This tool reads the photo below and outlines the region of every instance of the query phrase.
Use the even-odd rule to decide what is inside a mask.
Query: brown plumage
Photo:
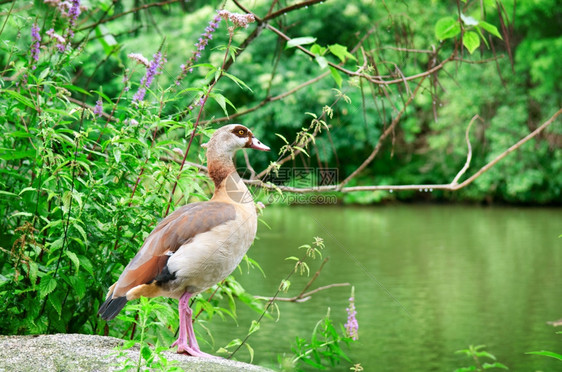
[[[253,148],[264,151],[270,150],[255,138],[250,130],[241,125],[232,124],[223,127],[216,131],[207,145],[207,159],[209,174],[215,185],[215,191],[210,201],[194,203],[179,208],[159,223],[147,238],[139,251],[123,271],[117,282],[110,287],[105,301],[100,307],[98,312],[103,319],[108,320],[114,319],[128,301],[144,296],[149,297],[163,296],[179,299],[180,325],[179,339],[172,345],[178,345],[178,352],[183,352],[195,356],[210,356],[199,350],[192,328],[191,311],[188,298],[209,288],[229,275],[237,266],[254,239],[257,227],[257,217],[252,197],[245,185],[236,172],[232,159],[235,151],[241,148]]]

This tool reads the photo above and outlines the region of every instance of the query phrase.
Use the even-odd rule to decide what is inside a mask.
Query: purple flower
[[[226,10],[221,10],[217,12],[219,16],[226,20],[230,20],[236,27],[247,28],[249,23],[255,22],[255,16],[252,14],[243,14],[233,13]]]
[[[69,43],[71,38],[74,37],[74,29],[77,19],[81,12],[81,0],[44,0],[44,3],[48,4],[58,9],[62,16],[63,17],[68,19],[69,21],[68,25],[63,33],[64,37],[54,33],[54,29],[48,30],[51,31],[50,37],[58,41],[56,47],[61,54],[68,49],[71,49]]]
[[[101,98],[99,98],[96,102],[96,106],[95,106],[93,111],[95,115],[99,116],[100,118],[103,112],[103,103]]]
[[[138,63],[142,64],[146,67],[150,67],[148,66],[150,65],[148,61],[142,54],[138,53],[132,53],[128,54],[128,58],[129,58],[137,62]]]
[[[31,56],[33,60],[32,63],[40,61],[39,60],[40,47],[41,37],[39,33],[40,29],[35,22],[32,26],[31,31],[32,40],[31,49]],[[36,65],[33,65],[32,70],[36,69]]]
[[[153,55],[153,59],[150,63],[147,69],[145,76],[141,79],[139,88],[137,92],[133,97],[133,102],[137,102],[143,100],[147,90],[153,82],[155,75],[160,74],[160,71],[165,61],[165,58],[162,58],[161,52],[157,52],[157,53]]]
[[[68,12],[68,16],[70,21],[70,26],[74,26],[77,19],[81,12],[80,7],[80,0],[71,0],[71,6]]]
[[[346,332],[348,337],[350,337],[354,340],[358,340],[358,322],[356,318],[357,311],[356,310],[354,300],[354,286],[352,289],[352,294],[349,300],[349,306],[346,310],[348,315],[347,321],[345,325]]]
[[[198,41],[195,45],[195,49],[192,54],[189,60],[184,64],[180,66],[181,71],[180,74],[176,80],[178,82],[183,79],[183,78],[188,72],[190,73],[194,70],[191,68],[201,57],[201,52],[205,49],[209,42],[212,38],[212,34],[215,32],[219,25],[221,17],[218,13],[209,23],[209,24],[205,29],[205,33],[202,34]]]

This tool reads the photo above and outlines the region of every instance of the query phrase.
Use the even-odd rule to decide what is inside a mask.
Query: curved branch
[[[477,171],[477,172],[460,184],[455,183],[454,181],[448,184],[430,184],[408,185],[382,185],[378,186],[372,185],[361,186],[343,187],[344,181],[337,185],[331,185],[302,188],[275,185],[258,180],[244,180],[244,183],[270,190],[304,194],[305,193],[336,192],[347,193],[361,191],[380,191],[409,190],[418,190],[421,192],[430,192],[434,190],[442,190],[455,191],[467,186],[505,157],[539,134],[546,128],[551,125],[562,112],[562,107],[553,116],[532,132],[520,140]],[[467,156],[467,162],[454,179],[458,181],[459,175],[463,175],[466,165],[470,162]]]
[[[471,120],[468,126],[467,127],[465,135],[465,139],[467,144],[467,158],[465,164],[461,170],[458,173],[451,183],[452,184],[457,184],[457,182],[460,178],[466,171],[469,168],[472,156],[472,149],[469,137],[469,132],[474,121],[477,119],[483,120],[479,115],[475,115]]]
[[[432,68],[419,74],[398,78],[400,79],[384,80],[379,76],[374,76],[357,71],[353,71],[346,69],[339,64],[335,64],[328,61],[328,65],[340,71],[349,76],[354,76],[363,78],[375,84],[382,85],[388,85],[401,83],[408,81],[426,77],[441,69],[449,62],[455,59],[456,53],[456,48],[451,55],[440,63]],[[267,23],[266,27],[287,41],[293,40],[291,38],[273,26]],[[316,55],[300,45],[294,46],[313,59],[316,59]]]
[[[466,186],[471,183],[482,174],[488,170],[495,165],[495,164],[508,155],[536,136],[555,121],[558,116],[562,113],[562,107],[548,120],[532,132],[516,143],[509,148],[490,162],[484,166],[477,172],[473,175],[460,184],[456,185],[452,185],[452,190],[457,190]]]

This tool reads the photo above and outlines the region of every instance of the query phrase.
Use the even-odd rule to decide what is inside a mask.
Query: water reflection
[[[362,363],[366,371],[445,371],[468,365],[468,361],[453,352],[471,345],[483,344],[512,370],[554,370],[559,367],[556,360],[523,354],[532,350],[561,350],[562,339],[545,321],[562,318],[561,286],[562,280],[562,254],[561,250],[562,214],[556,209],[489,208],[448,206],[394,206],[390,207],[268,207],[263,218],[272,229],[260,225],[259,238],[249,255],[258,261],[267,274],[265,280],[257,271],[237,276],[250,293],[267,296],[273,295],[280,281],[290,271],[292,263],[284,259],[288,256],[298,255],[297,246],[312,242],[314,236],[321,236],[326,242],[325,256],[331,257],[314,287],[339,282],[355,284],[360,338],[348,352],[353,360]],[[280,303],[281,317],[279,321],[266,320],[259,331],[249,340],[256,353],[254,363],[275,367],[277,354],[288,352],[296,336],[310,337],[313,327],[329,308],[335,321],[344,324],[350,287],[327,290],[305,303]],[[210,325],[215,332],[217,347],[236,337],[242,337],[256,315],[239,305],[239,329],[230,322],[213,321]],[[294,278],[289,296],[297,295],[309,278]],[[310,268],[314,272],[321,263],[318,259]],[[338,370],[349,371],[349,365],[344,363]]]

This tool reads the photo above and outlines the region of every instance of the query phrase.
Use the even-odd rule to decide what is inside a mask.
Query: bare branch
[[[346,69],[340,64],[335,64],[328,61],[328,65],[344,73],[349,76],[354,76],[363,78],[375,84],[384,85],[388,85],[402,83],[408,81],[426,77],[443,68],[443,66],[454,59],[456,55],[456,48],[451,55],[440,63],[427,71],[414,75],[391,80],[384,80],[379,76],[374,76],[363,73],[360,71],[353,71]],[[273,26],[267,23],[266,27],[287,41],[291,41],[291,38]],[[300,45],[296,45],[295,47],[312,58],[316,59],[316,55]]]
[[[295,302],[304,302],[309,300],[313,294],[317,293],[324,290],[336,287],[340,287],[352,285],[349,283],[335,283],[320,287],[300,295],[288,298],[284,297],[272,297],[254,296],[254,298],[262,300],[271,301],[276,300],[274,301]]]
[[[548,120],[540,126],[535,130],[502,153],[493,160],[484,166],[477,172],[465,181],[458,185],[452,185],[452,190],[457,190],[466,186],[471,183],[482,174],[493,166],[502,159],[520,147],[525,143],[536,136],[555,121],[558,116],[562,113],[562,107]]]
[[[326,0],[307,0],[309,1],[304,1],[300,3],[294,4],[267,15],[267,16],[263,18],[263,21],[267,21],[273,19],[290,12],[296,10],[323,2]]]
[[[365,169],[372,161],[375,158],[379,151],[385,138],[392,132],[397,124],[401,118],[406,109],[412,101],[416,95],[426,77],[423,77],[412,94],[410,94],[402,109],[394,118],[391,123],[388,127],[379,138],[377,144],[371,153],[365,161],[353,172],[345,179],[342,181],[338,187],[340,190],[348,183],[357,175]]]
[[[149,3],[126,11],[115,15],[108,18],[103,18],[98,21],[80,28],[77,30],[80,31],[91,28],[94,28],[101,24],[103,24],[119,18],[129,14],[137,12],[137,11],[154,7],[158,7],[178,2],[181,0],[168,0],[164,1],[155,3]]]
[[[373,191],[416,190],[423,191],[444,190],[455,191],[465,187],[471,183],[477,178],[492,167],[502,159],[536,136],[553,123],[562,112],[562,107],[554,115],[535,130],[523,138],[487,164],[470,177],[458,185],[454,181],[465,172],[464,166],[455,178],[455,180],[448,184],[430,184],[408,185],[382,185],[378,186],[372,185],[347,187],[343,187],[345,180],[341,183],[337,185],[330,185],[305,188],[300,188],[278,185],[274,185],[258,180],[244,180],[246,184],[257,186],[270,190],[279,190],[284,192],[299,193],[313,193],[337,191],[343,193],[362,191]],[[469,163],[468,155],[465,165]]]
[[[472,154],[472,149],[469,137],[469,132],[471,128],[472,125],[476,119],[483,121],[483,120],[479,115],[475,115],[471,120],[468,126],[467,127],[465,135],[465,139],[467,144],[467,158],[464,166],[463,167],[458,173],[451,183],[452,184],[457,184],[457,182],[460,178],[466,171],[469,168],[471,160]]]

